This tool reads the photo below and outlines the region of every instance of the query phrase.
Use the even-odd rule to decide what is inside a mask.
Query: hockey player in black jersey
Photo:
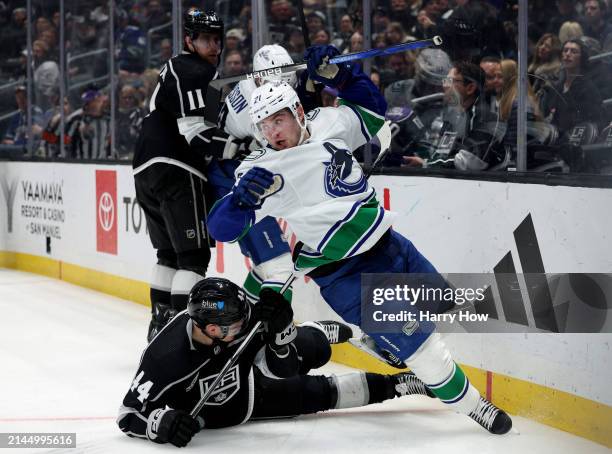
[[[235,426],[252,419],[291,416],[314,413],[330,409],[356,407],[410,394],[431,395],[429,390],[411,373],[388,375],[358,372],[329,377],[305,374],[312,368],[321,367],[329,360],[331,353],[328,327],[332,326],[342,334],[333,341],[346,341],[351,334],[347,326],[333,322],[311,322],[294,328],[292,308],[280,294],[270,289],[262,289],[260,301],[254,305],[249,303],[243,290],[228,280],[219,278],[207,278],[197,283],[191,291],[187,310],[180,313],[161,330],[144,351],[140,364],[121,406],[117,422],[121,430],[130,436],[184,447],[200,429]],[[189,415],[191,411],[257,320],[263,321],[265,328],[259,332],[243,352],[238,361],[225,375],[196,418]]]
[[[207,208],[205,166],[206,156],[211,153],[216,145],[214,138],[215,125],[205,122],[203,118],[205,92],[209,82],[218,76],[216,69],[221,51],[224,25],[215,12],[207,12],[197,9],[190,9],[185,18],[184,51],[170,59],[161,70],[158,83],[150,100],[150,112],[143,121],[142,129],[135,151],[133,165],[137,200],[145,213],[149,233],[158,258],[151,280],[152,321],[149,330],[149,339],[164,325],[173,309],[175,313],[185,308],[189,291],[193,285],[204,277],[210,259],[209,240],[205,227]]]

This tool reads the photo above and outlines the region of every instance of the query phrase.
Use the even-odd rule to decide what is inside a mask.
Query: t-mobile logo
[[[10,183],[3,178],[0,181],[0,188],[4,194],[5,201],[7,210],[7,227],[8,233],[12,233],[13,221],[13,209],[17,185],[19,183],[15,180]]]

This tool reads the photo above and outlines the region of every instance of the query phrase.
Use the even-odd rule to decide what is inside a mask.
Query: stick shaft
[[[334,64],[370,58],[377,57],[375,56],[389,55],[410,50],[414,50],[438,45],[442,42],[433,37],[432,39],[403,43],[379,49],[373,49],[337,56],[330,59],[328,63]]]

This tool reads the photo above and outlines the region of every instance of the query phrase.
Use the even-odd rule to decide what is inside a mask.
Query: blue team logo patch
[[[331,155],[331,160],[323,163],[326,167],[324,177],[324,185],[326,193],[333,197],[340,197],[363,192],[367,189],[367,180],[360,170],[359,177],[355,182],[347,182],[346,179],[349,178],[352,172],[354,163],[352,153],[348,150],[338,148],[326,141],[323,145]]]
[[[224,308],[224,301],[218,301],[217,304],[217,309],[219,310],[223,310]]]

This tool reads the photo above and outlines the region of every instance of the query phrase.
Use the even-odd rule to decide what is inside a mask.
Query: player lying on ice
[[[295,91],[288,84],[265,84],[251,94],[250,117],[268,146],[251,153],[236,170],[237,182],[231,192],[213,207],[208,224],[209,232],[218,241],[235,241],[245,234],[253,223],[267,215],[284,219],[303,245],[293,253],[295,270],[308,274],[320,288],[322,297],[345,321],[361,326],[361,273],[438,273],[434,267],[409,240],[391,228],[395,215],[380,206],[375,193],[352,154],[353,150],[369,141],[383,125],[386,103],[380,92],[359,68],[348,64],[330,65],[325,62],[340,52],[332,46],[314,46],[305,53],[310,78],[339,90],[340,106],[336,108],[318,108],[305,115]],[[379,349],[391,352],[402,361],[449,407],[468,416],[493,434],[504,434],[510,430],[512,423],[508,415],[480,396],[451,356],[430,322],[421,322],[405,332],[387,333],[365,332],[373,338]]]
[[[186,445],[197,432],[204,428],[222,428],[241,424],[251,419],[301,415],[332,409],[357,407],[411,394],[432,395],[425,385],[410,372],[390,375],[357,372],[336,376],[306,375],[310,369],[321,367],[329,361],[331,354],[330,343],[346,342],[352,333],[348,326],[335,322],[306,322],[294,328],[292,306],[278,293],[271,289],[262,290],[259,302],[253,305],[247,300],[244,290],[223,278],[207,278],[196,284],[190,292],[187,310],[180,313],[165,326],[146,348],[129,390],[124,398],[117,421],[121,430],[130,436],[181,447]],[[189,415],[219,372],[258,320],[263,321],[266,329],[259,332],[242,353],[236,365],[230,368],[196,418]]]

